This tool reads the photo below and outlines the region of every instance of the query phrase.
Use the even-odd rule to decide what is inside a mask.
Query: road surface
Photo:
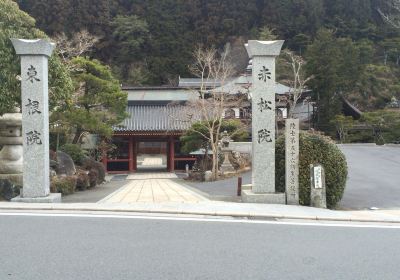
[[[356,227],[268,223],[258,221],[216,220],[199,220],[172,218],[138,217],[46,216],[5,215],[0,213],[0,228],[1,232],[0,247],[0,279],[36,280],[51,279],[63,280],[68,279],[92,280],[111,279],[180,279],[184,280],[197,279],[317,279],[321,280],[326,279],[399,279],[400,271],[400,228],[370,227]]]
[[[340,204],[343,208],[354,209],[363,209],[372,207],[385,208],[400,208],[400,147],[375,146],[367,145],[338,145],[345,155],[349,166],[349,174],[346,188]]]

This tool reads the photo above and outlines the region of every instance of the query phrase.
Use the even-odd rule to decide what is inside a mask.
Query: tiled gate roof
[[[129,115],[120,125],[113,127],[114,132],[139,131],[182,131],[186,130],[190,127],[191,123],[188,121],[187,110],[183,105],[175,105],[171,106],[165,105],[129,105],[126,110]]]

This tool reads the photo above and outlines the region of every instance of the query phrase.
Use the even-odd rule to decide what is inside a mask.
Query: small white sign
[[[321,189],[322,187],[322,167],[320,166],[315,166],[314,169],[314,187],[317,189]]]

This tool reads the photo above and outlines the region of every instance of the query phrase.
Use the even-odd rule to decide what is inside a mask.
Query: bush
[[[93,169],[97,171],[97,184],[100,184],[104,182],[105,180],[105,174],[106,172],[103,164],[94,160],[90,158],[86,157],[83,161],[82,163],[83,163],[82,167],[86,170],[89,171]]]
[[[7,179],[0,179],[0,201],[4,199],[8,201],[17,196],[20,194],[21,186],[19,186]]]
[[[82,191],[83,191],[90,187],[90,183],[89,178],[88,171],[84,170],[77,170],[77,178],[76,189]]]
[[[328,208],[334,208],[341,199],[345,188],[347,177],[347,163],[344,155],[330,138],[324,136],[306,133],[300,133],[299,176],[299,188],[300,204],[310,206],[310,164],[320,163],[325,167],[326,188],[327,202]],[[285,192],[285,141],[284,137],[280,137],[277,141],[276,146],[276,190],[279,192]]]
[[[64,176],[62,177],[54,177],[51,183],[51,190],[57,192],[62,193],[62,195],[66,195],[74,193],[76,188],[77,181],[77,177],[75,176]]]
[[[74,163],[78,165],[82,165],[84,158],[85,160],[86,155],[86,151],[80,148],[80,146],[76,144],[65,144],[59,149],[62,151],[68,154],[73,159]]]
[[[90,169],[88,174],[89,180],[89,187],[92,188],[96,186],[97,185],[99,173],[98,173],[97,169],[91,168],[93,169]]]

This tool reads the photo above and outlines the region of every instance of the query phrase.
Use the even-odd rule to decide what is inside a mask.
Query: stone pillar
[[[284,41],[260,41],[250,40],[246,46],[247,51],[252,61],[252,87],[251,91],[252,101],[252,191],[245,190],[242,194],[243,201],[248,202],[275,203],[284,204],[286,200],[284,193],[275,193],[275,120],[276,116],[275,107],[275,59],[280,53]]]
[[[286,196],[287,204],[292,205],[299,205],[299,119],[286,119],[285,126],[285,152],[286,176],[285,180],[286,186]]]
[[[52,54],[55,44],[49,42],[43,39],[33,40],[15,39],[11,39],[16,52],[21,58],[21,86],[22,92],[21,96],[22,118],[23,158],[23,187],[21,195],[13,200],[23,202],[61,202],[61,194],[50,194],[49,163],[49,125],[48,102],[48,59]]]
[[[310,203],[312,207],[323,208],[327,208],[326,194],[325,173],[323,166],[320,164],[314,164],[310,166],[310,179],[311,184]]]

